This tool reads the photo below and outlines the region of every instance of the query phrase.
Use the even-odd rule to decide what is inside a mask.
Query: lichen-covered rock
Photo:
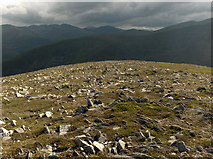
[[[69,132],[70,126],[71,125],[60,125],[59,128],[59,135],[63,135],[67,134],[68,130]]]
[[[94,140],[93,145],[95,148],[96,149],[99,151],[103,151],[104,147],[104,145],[100,143],[99,144],[96,140],[95,142]]]
[[[124,150],[125,148],[126,143],[124,141],[120,140],[119,139],[117,147],[118,151]]]
[[[24,130],[21,128],[16,128],[14,132],[19,133],[24,133]]]
[[[93,107],[93,103],[91,99],[88,99],[87,102],[87,107],[89,108]]]
[[[93,146],[91,145],[87,145],[89,146],[84,146],[84,151],[88,154],[95,154],[95,151]]]
[[[49,111],[47,111],[46,113],[45,111],[45,115],[48,119],[49,118],[51,117],[53,113]]]
[[[79,106],[77,110],[76,111],[75,115],[83,114],[87,112],[88,110],[89,109],[85,106]]]
[[[77,137],[77,140],[76,140],[79,147],[83,147],[88,146],[90,145],[85,141]]]
[[[2,127],[0,129],[0,137],[4,137],[9,135],[9,131]]]
[[[46,127],[45,125],[44,130],[43,132],[49,134],[50,134],[50,131],[47,125]]]
[[[106,141],[106,137],[99,131],[98,132],[94,138],[96,142],[97,141],[101,143],[104,143]]]
[[[182,140],[181,142],[177,142],[176,145],[177,149],[178,147],[179,152],[184,152],[189,150],[187,149],[184,142]]]

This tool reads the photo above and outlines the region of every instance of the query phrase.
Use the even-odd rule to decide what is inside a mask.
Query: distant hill
[[[51,40],[41,37],[34,33],[32,31],[25,27],[17,27],[10,25],[3,25],[2,28],[2,44],[3,60],[6,59],[8,59],[18,54],[19,53],[26,51],[39,46],[47,44],[52,42]]]
[[[36,25],[20,27],[15,26],[11,25],[2,25],[3,47],[3,60],[7,60],[17,55],[43,45],[52,43],[67,39],[72,39],[85,36],[97,34],[114,34],[125,33],[132,34],[143,35],[149,32],[150,31],[136,30],[124,30],[110,26],[92,27],[85,28],[83,29],[67,24],[63,24],[59,25],[57,24],[54,24],[50,25]]]
[[[153,31],[149,30],[140,30],[134,29],[131,29],[127,30],[121,33],[124,35],[135,36],[140,36],[147,35],[153,33]]]
[[[100,27],[90,27],[84,28],[84,30],[98,34],[115,34],[123,32],[124,30],[110,26],[102,26]]]
[[[118,34],[98,35],[94,35],[66,40],[52,44],[33,49],[13,58],[13,59],[3,62],[3,75],[8,75],[20,73],[37,70],[45,68],[59,65],[77,63],[89,61],[114,60],[144,60],[159,61],[181,63],[187,63],[211,66],[211,43],[210,45],[211,37],[211,21],[196,22],[198,24],[189,25],[182,27],[172,27],[175,29],[160,30],[144,35],[122,33]]]
[[[60,25],[54,24],[52,25],[33,25],[28,27],[31,31],[35,33],[41,37],[54,41],[59,41],[71,38],[75,38],[89,35],[94,34],[90,32],[80,28],[67,24],[62,24]]]
[[[185,27],[189,27],[195,25],[197,25],[199,23],[195,21],[187,21],[189,22],[185,22],[173,25],[160,29],[159,31],[166,31],[174,29],[180,29]]]
[[[36,25],[25,27],[18,27],[10,25],[3,25],[2,27],[2,31],[3,43],[2,41],[3,47],[3,60],[9,59],[10,58],[16,55],[21,53],[32,49],[43,45],[48,44],[66,39],[70,39],[79,37],[86,36],[93,34],[92,32],[89,32],[71,25],[65,24],[59,25],[53,24],[55,25]]]

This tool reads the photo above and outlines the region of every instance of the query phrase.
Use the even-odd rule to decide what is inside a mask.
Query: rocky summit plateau
[[[212,135],[212,129],[211,125],[213,118],[211,107],[212,93],[211,68],[203,66],[194,65],[138,61],[101,61],[59,66],[32,72],[5,77],[1,78],[2,84],[2,116],[0,120],[0,135],[2,142],[1,148],[2,158],[34,158],[60,158],[64,157],[71,158],[146,158],[150,159],[155,158],[213,158]]]

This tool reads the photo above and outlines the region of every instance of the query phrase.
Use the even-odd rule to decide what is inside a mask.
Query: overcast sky
[[[15,3],[5,3],[1,4],[2,12],[2,24],[11,24],[21,26],[25,25],[44,24],[60,24],[65,23],[80,27],[109,25],[117,27],[126,28],[150,28],[154,29],[174,24],[193,20],[198,21],[210,18],[211,14],[211,3],[208,2],[204,3],[199,2],[185,3],[151,2],[113,2],[109,3],[93,2],[83,2],[79,3],[75,2],[48,2],[50,3],[42,2],[17,2]]]

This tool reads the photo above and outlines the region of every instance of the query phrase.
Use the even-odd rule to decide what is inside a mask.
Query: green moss
[[[122,111],[120,112],[127,111],[131,111],[135,108],[131,106],[133,105],[126,103],[119,103],[113,107],[113,110],[117,111],[115,112],[119,112]]]
[[[137,129],[133,123],[129,123],[129,124],[122,126],[119,130],[119,136],[122,137],[127,137],[134,134],[137,130]]]
[[[9,104],[11,102],[7,100],[2,100],[2,104]]]

